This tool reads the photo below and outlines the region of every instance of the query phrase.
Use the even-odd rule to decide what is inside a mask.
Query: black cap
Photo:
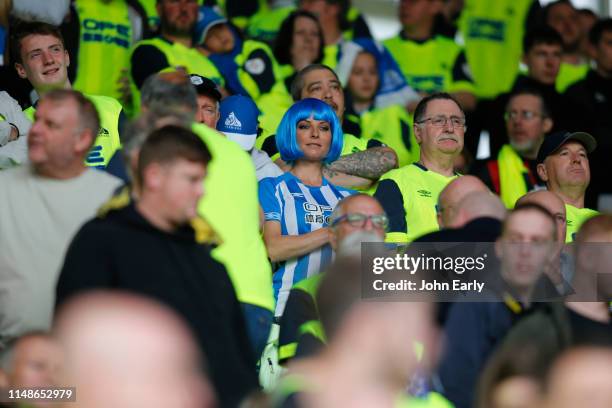
[[[537,163],[543,163],[546,158],[557,151],[561,146],[570,141],[576,141],[582,144],[588,153],[593,152],[597,146],[597,143],[594,137],[585,132],[575,132],[573,133],[565,131],[560,131],[551,134],[545,137],[543,142],[539,149],[537,156]]]
[[[197,74],[190,74],[190,80],[192,84],[195,88],[198,95],[202,95],[210,97],[218,102],[223,98],[215,82],[205,77],[201,76]]]

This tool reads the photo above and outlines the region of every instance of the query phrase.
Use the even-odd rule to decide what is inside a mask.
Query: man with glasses
[[[439,229],[436,207],[439,194],[448,183],[457,177],[454,171],[454,160],[462,151],[466,127],[464,111],[457,101],[448,93],[437,93],[423,98],[417,106],[414,116],[414,131],[415,137],[420,146],[420,157],[418,162],[390,171],[383,176],[374,195],[380,202],[390,221],[386,240],[392,242],[409,242],[422,235]]]
[[[536,90],[523,89],[512,94],[506,107],[505,116],[506,127],[509,140],[508,144],[503,145],[495,159],[475,163],[471,172],[482,180],[491,190],[501,197],[502,201],[507,208],[513,208],[517,199],[530,191],[545,188],[545,183],[539,178],[536,168],[536,158],[538,150],[544,139],[546,133],[552,129],[553,123],[543,96]]]
[[[284,362],[298,354],[310,352],[314,344],[320,344],[323,339],[318,320],[318,314],[315,302],[316,293],[323,274],[317,274],[294,285],[289,295],[283,315],[280,322],[279,347],[279,361]],[[345,198],[338,203],[330,218],[329,238],[330,244],[335,253],[343,253],[347,250],[353,250],[357,243],[347,238],[351,237],[355,238],[359,232],[369,233],[373,240],[383,241],[389,221],[383,209],[377,200],[365,194],[356,194]],[[298,349],[298,339],[300,344]]]

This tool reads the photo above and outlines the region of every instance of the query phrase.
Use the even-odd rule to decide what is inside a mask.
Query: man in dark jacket
[[[210,256],[210,243],[214,233],[202,219],[197,218],[197,204],[203,193],[203,182],[211,155],[199,137],[190,131],[176,126],[166,126],[153,132],[144,143],[140,151],[137,170],[138,188],[134,195],[137,199],[131,202],[128,190],[109,201],[100,211],[98,217],[86,223],[75,237],[67,253],[57,288],[57,305],[61,305],[70,296],[87,289],[102,288],[113,288],[131,291],[152,297],[172,307],[191,325],[201,348],[209,362],[210,376],[222,406],[236,406],[249,391],[256,387],[255,360],[251,353],[243,316],[230,280],[223,266]]]
[[[568,124],[567,128],[571,131],[584,131],[593,135],[600,147],[592,158],[592,166],[591,171],[592,177],[590,188],[587,192],[585,205],[589,208],[596,208],[599,194],[612,194],[608,176],[612,168],[610,164],[609,153],[612,148],[612,117],[610,113],[612,109],[612,17],[597,22],[590,33],[589,37],[593,51],[593,57],[596,67],[589,70],[585,78],[568,88],[565,95],[572,114],[568,116]]]
[[[557,235],[555,220],[547,210],[536,204],[528,204],[514,208],[503,223],[502,234],[496,243],[495,250],[500,260],[500,281],[496,283],[495,276],[480,276],[480,280],[489,277],[484,289],[498,299],[496,302],[459,302],[452,304],[444,328],[447,339],[447,345],[442,356],[438,370],[443,394],[458,408],[465,408],[473,406],[474,390],[478,376],[492,352],[505,336],[513,325],[531,310],[537,284],[547,263],[552,261],[553,250]],[[493,271],[485,270],[488,275],[492,275]]]

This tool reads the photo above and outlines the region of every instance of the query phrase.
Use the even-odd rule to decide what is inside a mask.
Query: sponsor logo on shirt
[[[424,190],[420,189],[422,190],[417,190],[417,193],[422,197],[430,198],[432,195],[430,191]]]
[[[329,218],[333,209],[331,206],[315,204],[303,202],[303,208],[305,212],[305,223],[310,224],[322,224],[324,225],[329,224]]]

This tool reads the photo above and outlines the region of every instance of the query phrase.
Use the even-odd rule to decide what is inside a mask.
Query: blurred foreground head
[[[7,344],[0,354],[0,388],[32,388],[36,387],[47,388],[62,387],[61,381],[63,362],[62,350],[54,339],[48,334],[44,332],[31,332],[20,337]],[[43,407],[56,406],[50,402],[30,402],[30,407]]]
[[[59,342],[65,352],[65,383],[77,388],[76,402],[66,403],[67,407],[75,408],[80,407],[95,408],[100,407],[197,408],[214,406],[214,395],[201,367],[202,357],[185,323],[165,306],[143,297],[119,292],[96,291],[75,297],[61,308],[56,318],[56,333]]]
[[[547,384],[547,391],[546,408],[574,408],[578,406],[587,406],[591,408],[607,408],[612,407],[612,352],[610,348],[585,347],[581,348],[571,349],[559,357],[549,373]]]
[[[426,362],[420,361],[415,350],[416,345],[424,346],[429,356],[433,355],[434,339],[434,316],[432,303],[401,301],[387,302],[362,299],[361,279],[355,276],[355,271],[361,268],[360,257],[340,257],[324,277],[317,294],[317,303],[322,324],[329,342],[329,351],[335,361],[343,361],[342,355],[354,360],[360,360],[358,366],[376,373],[389,389],[402,388],[406,385],[417,366]]]

